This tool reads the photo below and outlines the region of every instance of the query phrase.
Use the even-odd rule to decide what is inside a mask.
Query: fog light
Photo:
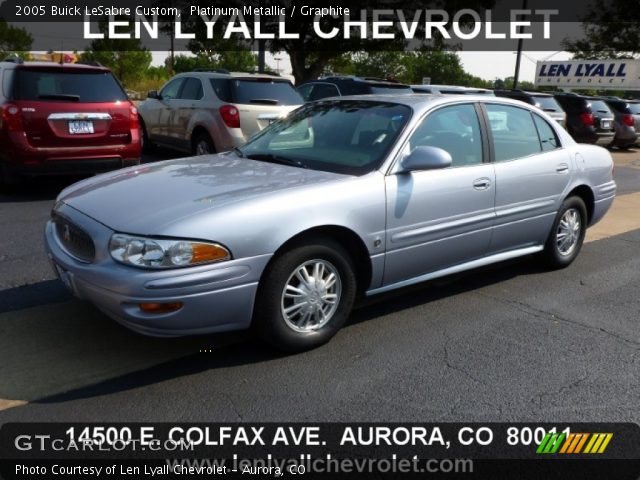
[[[143,303],[139,304],[140,310],[146,313],[155,314],[160,314],[171,313],[179,310],[183,307],[183,303],[179,302],[172,303]]]

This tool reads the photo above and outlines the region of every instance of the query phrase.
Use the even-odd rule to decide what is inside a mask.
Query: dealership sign
[[[537,62],[536,76],[535,81],[536,86],[551,86],[575,88],[620,89],[640,89],[640,60],[573,60],[571,61],[551,61]]]

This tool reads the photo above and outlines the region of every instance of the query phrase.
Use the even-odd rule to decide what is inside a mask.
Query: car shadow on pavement
[[[181,377],[197,374],[208,370],[219,369],[268,361],[287,356],[259,343],[247,331],[219,335],[170,339],[149,338],[131,332],[113,322],[88,304],[74,300],[51,307],[40,313],[41,319],[33,319],[33,312],[12,312],[22,318],[18,323],[23,326],[7,330],[7,318],[0,317],[0,350],[0,373],[0,398],[22,399],[42,404],[58,403],[127,391]],[[535,258],[525,258],[439,280],[421,284],[360,302],[345,328],[390,314],[508,280],[514,277],[545,272]],[[4,342],[20,347],[5,349]],[[332,348],[332,343],[321,348]]]
[[[7,187],[3,187],[0,191],[0,203],[25,203],[37,201],[54,200],[63,189],[87,177],[85,176],[42,176],[40,177],[24,177],[18,184]]]

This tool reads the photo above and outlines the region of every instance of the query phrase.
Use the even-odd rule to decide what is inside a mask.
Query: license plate
[[[68,125],[70,134],[94,134],[94,129],[93,122],[89,121],[70,121]]]
[[[611,127],[611,122],[609,121],[602,121],[602,128],[607,129]]]

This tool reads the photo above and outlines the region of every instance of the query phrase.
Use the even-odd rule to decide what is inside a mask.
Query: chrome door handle
[[[560,174],[568,173],[569,172],[569,168],[568,164],[564,163],[559,165],[558,165],[556,169],[556,172]]]
[[[491,186],[491,182],[490,179],[486,178],[482,178],[475,180],[473,184],[474,189],[479,190],[486,190]]]

